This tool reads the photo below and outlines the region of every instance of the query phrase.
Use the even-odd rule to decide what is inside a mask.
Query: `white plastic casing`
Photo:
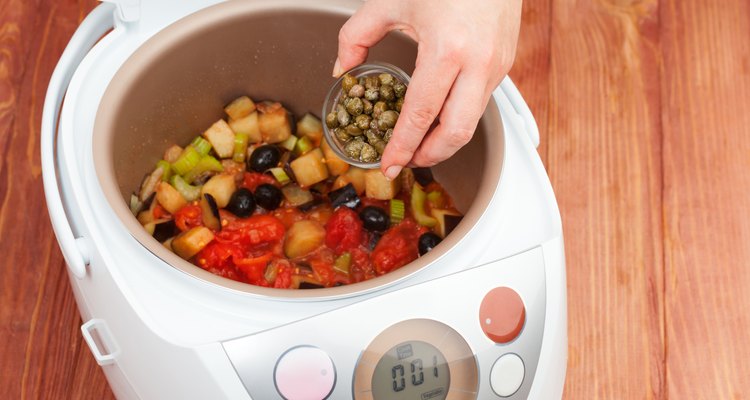
[[[183,0],[179,1],[153,0],[118,12],[112,4],[101,4],[82,24],[66,50],[50,82],[43,118],[42,154],[45,189],[53,226],[70,269],[72,286],[85,324],[82,328],[116,395],[121,398],[243,399],[250,398],[221,343],[279,327],[349,307],[367,307],[368,302],[383,303],[382,308],[419,285],[456,274],[457,280],[462,272],[531,250],[538,252],[543,260],[539,276],[519,274],[519,285],[545,291],[539,338],[537,367],[527,392],[531,399],[561,398],[567,355],[565,272],[560,217],[549,181],[535,149],[539,135],[531,113],[508,78],[493,94],[503,119],[506,151],[501,182],[486,212],[473,230],[435,265],[393,285],[363,295],[333,300],[293,302],[238,293],[200,281],[172,268],[143,248],[126,230],[109,207],[98,184],[92,157],[93,114],[109,81],[128,56],[157,31],[181,17],[214,3],[210,1]],[[455,287],[450,296],[456,299],[471,296],[475,288],[469,286]],[[480,384],[489,386],[489,368],[480,371]],[[372,327],[372,336],[388,326],[387,318]],[[329,326],[332,331],[346,329],[347,320]],[[63,94],[65,98],[58,129],[55,125]],[[341,0],[342,7],[355,8],[358,2]],[[469,326],[454,326],[458,331],[471,332]],[[114,29],[99,41],[95,41],[114,24]]]

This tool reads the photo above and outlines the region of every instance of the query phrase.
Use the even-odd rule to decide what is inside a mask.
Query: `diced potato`
[[[233,156],[234,146],[234,132],[224,120],[219,120],[203,133],[203,135],[211,144],[217,154],[221,158],[227,158]]]
[[[365,174],[365,186],[366,196],[372,198],[382,200],[388,200],[394,198],[399,193],[401,186],[401,181],[400,176],[390,182],[379,169],[374,169],[372,170],[368,170]]]
[[[162,181],[156,186],[156,201],[172,215],[187,203],[186,199],[174,187],[167,183]]]
[[[198,226],[187,231],[174,238],[171,245],[174,252],[184,259],[189,259],[195,255],[214,239],[214,236],[210,229],[203,226]]]
[[[171,164],[175,162],[183,152],[183,148],[177,145],[173,145],[166,150],[164,154],[163,159]]]
[[[258,118],[259,127],[263,140],[267,143],[276,143],[283,142],[291,136],[291,122],[287,110],[281,107],[273,111],[266,113],[262,113]]]
[[[323,127],[321,122],[318,118],[311,114],[307,112],[297,123],[297,136],[306,136],[310,138],[314,143],[322,143],[323,133]]]
[[[292,258],[303,256],[312,252],[322,245],[325,237],[325,230],[319,222],[312,220],[302,220],[293,224],[287,232],[284,245],[284,251],[287,257]]]
[[[326,140],[323,140],[320,147],[323,152],[328,170],[331,176],[336,176],[340,175],[344,173],[349,169],[350,165],[337,156]]]
[[[351,166],[345,174],[348,178],[355,188],[358,194],[364,193],[366,189],[366,179],[365,181],[366,170],[356,167]]]
[[[255,104],[252,99],[246,96],[243,96],[236,99],[226,106],[224,110],[231,119],[236,120],[243,118],[254,112],[256,108]]]
[[[262,137],[259,125],[258,112],[254,112],[244,117],[236,120],[233,119],[229,121],[229,125],[233,132],[238,134],[243,133],[248,136],[248,143],[256,143],[261,141]]]
[[[203,186],[201,190],[201,196],[207,193],[213,196],[219,208],[223,208],[227,206],[232,195],[236,191],[236,186],[234,176],[230,174],[222,173],[223,174],[216,175],[209,179]]]
[[[323,152],[318,148],[317,148],[312,151],[294,160],[290,164],[290,166],[298,183],[302,186],[307,187],[324,180],[328,177],[328,170],[324,161]]]

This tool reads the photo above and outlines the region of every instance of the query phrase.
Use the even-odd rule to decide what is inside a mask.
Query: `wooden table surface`
[[[542,133],[541,153],[557,195],[565,231],[569,300],[569,358],[565,399],[750,399],[750,85],[750,0],[525,0],[518,58],[511,73],[534,112]],[[113,397],[80,334],[81,323],[44,204],[38,138],[43,99],[50,74],[74,28],[96,3],[92,0],[0,0],[0,257],[0,399],[52,398],[96,399]]]

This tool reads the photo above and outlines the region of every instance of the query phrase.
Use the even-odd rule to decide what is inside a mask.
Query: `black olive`
[[[299,289],[315,289],[324,288],[324,286],[317,284],[309,282],[304,281],[299,284]]]
[[[418,248],[420,256],[424,255],[431,250],[440,243],[442,239],[436,234],[431,232],[428,232],[421,235],[418,240]]]
[[[165,222],[161,223],[155,225],[153,236],[155,239],[161,243],[175,236],[180,233],[179,229],[176,226],[174,220],[170,220]]]
[[[355,189],[351,183],[348,184],[338,189],[332,191],[327,194],[329,198],[333,207],[337,208],[340,206],[345,206],[351,208],[355,208],[360,204],[360,200]]]
[[[277,209],[281,203],[282,199],[282,193],[280,189],[273,185],[269,184],[260,184],[256,189],[254,194],[255,200],[259,206],[269,211]]]
[[[240,188],[233,193],[225,210],[229,211],[235,215],[242,218],[250,216],[253,212],[255,208],[255,200],[251,191],[245,188]]]
[[[281,156],[279,149],[275,146],[271,145],[264,145],[255,149],[252,153],[249,162],[249,168],[257,172],[263,172],[269,169],[277,166],[280,160]]]
[[[363,223],[363,225],[367,230],[381,232],[387,230],[390,225],[390,217],[382,208],[374,206],[367,206],[360,211],[359,216]]]

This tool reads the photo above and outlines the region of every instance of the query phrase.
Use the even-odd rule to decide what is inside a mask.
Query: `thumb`
[[[393,7],[385,7],[382,1],[370,0],[365,3],[340,29],[338,37],[338,57],[334,65],[333,76],[338,77],[348,70],[362,63],[366,60],[370,48],[376,44],[392,29],[393,19],[389,10]]]

